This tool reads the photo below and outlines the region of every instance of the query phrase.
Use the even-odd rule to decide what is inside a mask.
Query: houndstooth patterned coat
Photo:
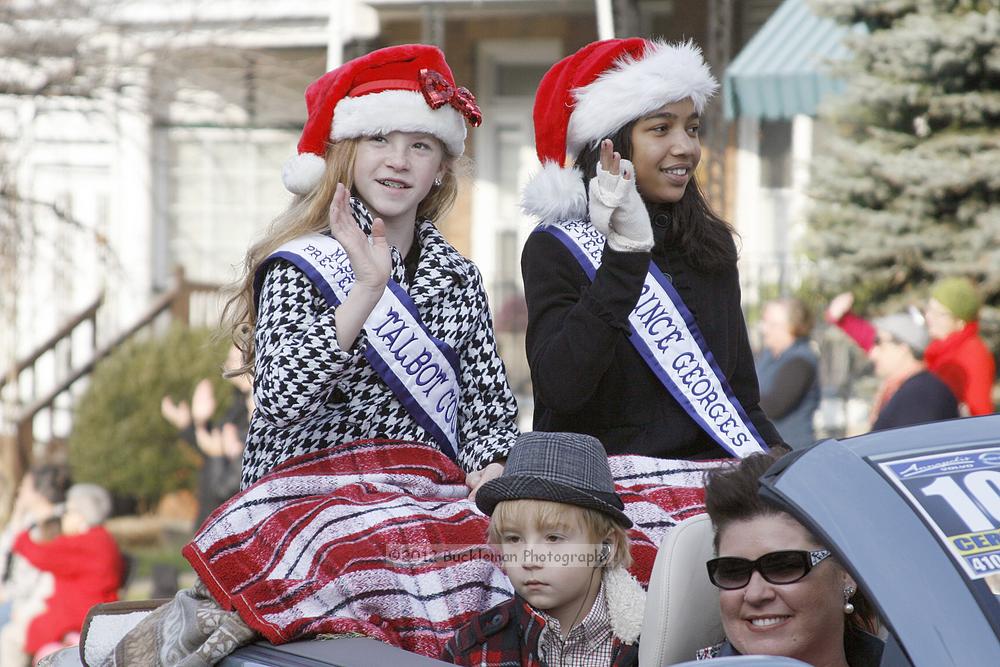
[[[256,356],[254,391],[256,406],[250,426],[243,462],[243,488],[288,458],[356,439],[381,437],[434,443],[430,434],[415,421],[362,355],[367,341],[363,330],[349,351],[340,350],[336,335],[335,313],[304,273],[284,260],[276,260],[258,269],[265,272],[258,294],[258,317],[255,334]],[[470,472],[506,456],[517,435],[515,401],[498,354],[487,299],[479,271],[472,262],[461,256],[429,221],[418,221],[415,231],[421,250],[412,285],[406,282],[402,255],[392,247],[392,277],[410,294],[431,334],[447,343],[459,355],[462,393],[458,419],[458,465]],[[356,220],[366,233],[371,232],[371,217],[361,202],[351,199]]]

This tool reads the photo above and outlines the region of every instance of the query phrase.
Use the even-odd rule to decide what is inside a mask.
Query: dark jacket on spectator
[[[957,400],[947,385],[932,373],[926,370],[918,373],[906,380],[892,396],[879,413],[872,427],[872,431],[955,418],[959,417]]]
[[[813,416],[820,403],[820,391],[818,373],[818,359],[806,338],[799,338],[787,349],[776,357],[767,348],[758,356],[756,364],[761,396],[760,405],[786,443],[794,447],[806,446],[815,442]]]

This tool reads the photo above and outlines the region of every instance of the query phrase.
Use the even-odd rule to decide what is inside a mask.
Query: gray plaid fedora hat
[[[616,492],[605,449],[598,439],[588,435],[552,432],[528,432],[520,435],[511,450],[502,476],[484,483],[476,495],[477,508],[491,516],[498,502],[523,499],[545,500],[573,505],[602,512],[627,529],[633,522],[623,513],[624,504]]]

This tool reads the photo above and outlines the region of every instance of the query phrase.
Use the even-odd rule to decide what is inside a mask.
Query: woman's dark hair
[[[662,204],[646,202],[651,219],[664,214],[667,220],[666,245],[681,249],[690,264],[698,271],[710,273],[735,266],[738,257],[734,241],[735,229],[712,211],[693,174],[679,202]],[[591,148],[584,148],[576,158],[575,166],[582,171],[585,187],[595,175],[600,159],[600,143]],[[635,120],[616,132],[610,137],[616,150],[624,159],[631,159],[632,153],[631,135]]]
[[[40,464],[31,468],[29,472],[32,477],[32,484],[36,492],[45,498],[51,503],[58,504],[65,502],[67,490],[70,486],[70,474],[67,466],[55,464]]]
[[[705,506],[715,531],[714,548],[718,550],[719,536],[731,523],[751,520],[760,516],[774,515],[786,513],[779,506],[763,498],[758,494],[760,477],[778,458],[769,454],[753,454],[743,459],[736,465],[728,465],[711,470],[706,476],[705,485]]]
[[[720,467],[707,472],[705,484],[705,507],[715,530],[714,547],[718,553],[719,536],[726,527],[735,522],[748,521],[761,516],[787,515],[786,511],[774,503],[759,496],[760,478],[780,456],[772,454],[753,454],[741,460],[738,464]],[[871,633],[878,632],[877,610],[860,588],[851,599],[856,611],[845,618],[846,628]]]

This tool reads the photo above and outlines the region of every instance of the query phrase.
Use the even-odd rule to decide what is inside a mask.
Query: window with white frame
[[[306,114],[302,91],[325,70],[325,49],[317,47],[244,49],[207,46],[174,53],[155,67],[152,100],[158,127],[155,146],[158,230],[158,282],[165,284],[175,266],[183,266],[189,279],[222,284],[233,279],[249,245],[291,200],[280,181],[281,166],[294,152]]]
[[[289,131],[224,128],[174,128],[166,131],[168,139],[167,202],[170,253],[174,262],[184,267],[189,279],[223,284],[234,279],[248,246],[289,203],[291,197],[283,188],[280,177],[281,167],[295,145],[297,135]]]
[[[478,86],[485,116],[491,120],[476,134],[477,186],[472,229],[473,258],[482,270],[492,300],[499,305],[520,295],[519,253],[533,222],[522,214],[519,207],[520,191],[529,177],[538,167],[535,155],[532,121],[532,107],[538,83],[551,64],[561,56],[559,40],[487,40],[479,45]]]
[[[792,183],[792,124],[790,120],[782,119],[780,120],[761,120],[760,125],[761,187],[768,188],[789,188]]]
[[[535,222],[521,212],[519,205],[521,189],[539,167],[534,148],[532,109],[537,86],[548,67],[562,56],[559,40],[487,41],[479,44],[478,57],[477,88],[485,116],[490,121],[476,132],[477,186],[475,190],[472,229],[472,257],[482,272],[490,298],[498,340],[510,383],[518,397],[522,427],[531,427],[530,376],[524,350],[526,315],[520,271],[520,255],[523,245]]]

